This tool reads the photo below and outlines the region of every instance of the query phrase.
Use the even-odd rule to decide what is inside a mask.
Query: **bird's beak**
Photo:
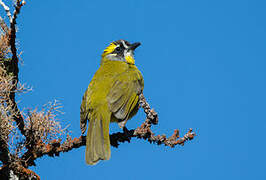
[[[139,42],[135,42],[137,43],[134,43],[130,45],[130,49],[134,51],[137,47],[141,45],[141,43]]]
[[[131,53],[126,56],[125,57],[127,63],[130,64],[134,65],[135,64],[135,60],[133,56],[133,53]],[[137,47],[141,45],[141,43],[137,42],[132,44],[131,44],[129,48],[130,50],[134,51]]]

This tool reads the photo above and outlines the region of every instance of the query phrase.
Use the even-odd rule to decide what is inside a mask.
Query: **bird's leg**
[[[119,127],[122,129],[124,129],[125,125],[127,121],[128,120],[123,120],[125,121],[118,122]]]

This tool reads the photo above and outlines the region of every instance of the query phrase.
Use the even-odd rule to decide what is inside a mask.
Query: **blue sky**
[[[120,39],[125,39],[131,42],[139,41],[143,44],[136,50],[136,64],[143,74],[145,83],[144,93],[149,103],[159,113],[159,125],[153,128],[156,133],[170,135],[177,127],[183,135],[190,127],[194,129],[198,136],[183,147],[170,148],[150,144],[142,140],[133,139],[130,144],[124,143],[117,149],[113,147],[111,160],[102,162],[95,166],[86,166],[84,159],[85,147],[63,154],[56,158],[45,157],[37,160],[37,167],[31,168],[44,179],[91,179],[95,180],[120,179],[188,179],[217,180],[232,179],[237,180],[266,179],[265,166],[265,143],[266,73],[266,52],[266,0],[226,0],[222,1],[204,0],[163,0],[134,0],[92,1],[80,0],[72,1],[56,0],[28,1],[18,19],[18,37],[24,63],[20,68],[20,80],[34,88],[33,92],[19,97],[21,108],[40,106],[57,98],[63,105],[65,114],[59,117],[63,125],[69,124],[74,138],[80,136],[79,121],[79,108],[82,96],[99,65],[101,53],[110,42]],[[145,114],[141,111],[127,124],[128,128],[136,128],[144,120]],[[120,131],[114,123],[111,127],[111,132]]]

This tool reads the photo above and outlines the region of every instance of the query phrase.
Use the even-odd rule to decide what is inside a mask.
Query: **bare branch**
[[[11,48],[12,58],[12,63],[14,76],[16,81],[13,83],[17,84],[18,80],[18,71],[19,73],[18,64],[18,60],[16,44],[16,21],[17,17],[20,12],[21,7],[25,4],[24,1],[18,0],[17,0],[14,13],[11,21],[10,22],[10,35],[9,40]]]

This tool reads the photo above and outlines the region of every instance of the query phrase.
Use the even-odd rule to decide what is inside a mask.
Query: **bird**
[[[136,66],[134,55],[135,49],[142,44],[138,42],[132,44],[125,40],[118,40],[111,43],[107,46],[102,55],[100,66],[94,75],[89,85],[82,98],[80,109],[80,126],[82,134],[84,134],[87,128],[87,121],[88,123],[88,127],[86,141],[85,159],[87,164],[91,165],[95,165],[101,160],[109,160],[111,155],[110,145],[109,128],[110,121],[118,123],[119,127],[123,129],[127,121],[133,117],[138,112],[139,106],[139,97],[144,88],[144,82],[142,74]]]

